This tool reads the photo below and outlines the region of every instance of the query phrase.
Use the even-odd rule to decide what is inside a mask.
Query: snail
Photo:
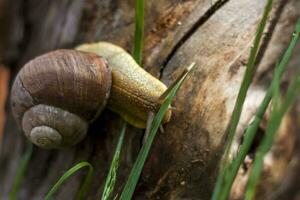
[[[107,42],[99,42],[91,44],[84,44],[74,49],[61,49],[50,52],[40,56],[30,61],[20,70],[15,79],[12,87],[11,96],[11,102],[13,115],[28,139],[38,146],[45,148],[59,148],[74,145],[81,141],[85,136],[88,129],[88,125],[96,119],[105,107],[117,113],[122,117],[130,124],[139,128],[145,128],[149,112],[156,112],[159,108],[161,104],[159,98],[167,88],[163,83],[151,75],[139,66],[131,56],[122,48]],[[170,108],[165,115],[163,121],[165,123],[169,121],[171,116]]]

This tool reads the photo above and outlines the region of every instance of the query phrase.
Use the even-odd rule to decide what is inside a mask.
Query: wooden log
[[[258,0],[221,0],[214,2],[210,0],[189,1],[171,0],[162,0],[158,1],[147,1],[144,56],[143,67],[169,85],[188,64],[196,62],[197,67],[184,84],[178,93],[173,103],[176,108],[170,123],[166,125],[164,133],[159,133],[155,141],[135,193],[134,199],[209,199],[215,182],[226,136],[226,131],[245,69],[245,65],[258,23],[262,15],[265,2]],[[41,54],[57,48],[72,48],[79,43],[105,40],[118,44],[130,52],[133,45],[134,19],[134,1],[60,0],[48,1],[30,0],[25,3],[13,0],[14,16],[23,16],[17,18],[16,23],[10,25],[10,31],[18,32],[21,39],[12,39],[7,48],[17,50],[11,58],[2,50],[3,57],[9,57],[6,61],[12,67],[13,75],[27,61]],[[121,118],[107,109],[91,127],[87,139],[72,148],[52,151],[35,148],[18,197],[20,199],[42,199],[53,184],[66,170],[78,162],[84,160],[90,161],[96,170],[91,187],[85,199],[99,199],[102,193],[104,182],[120,130]],[[6,199],[14,179],[16,170],[25,148],[26,140],[8,110],[4,141],[1,147],[0,168],[0,194]],[[272,41],[277,44],[270,53],[262,53],[262,60],[259,66],[265,66],[265,71],[272,68],[287,45],[298,14],[296,1],[291,1],[285,4],[277,2],[272,19],[278,17],[278,10],[286,13],[284,18],[279,18],[274,25],[279,33],[285,29],[287,34]],[[120,193],[140,147],[144,131],[129,127],[126,136],[120,168],[116,193]],[[85,173],[81,171],[64,184],[64,188],[57,193],[56,199],[73,199]],[[257,84],[266,85],[265,78],[257,78]],[[3,20],[9,21],[8,15],[4,15]],[[6,32],[5,37],[11,38]],[[266,40],[267,45],[271,41]]]

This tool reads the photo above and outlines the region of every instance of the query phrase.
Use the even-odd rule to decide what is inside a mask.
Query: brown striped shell
[[[29,139],[37,145],[46,148],[56,148],[73,145],[82,140],[86,134],[89,122],[96,118],[106,105],[110,93],[111,83],[111,71],[105,60],[95,54],[72,50],[57,50],[38,57],[29,62],[21,69],[16,78],[12,88],[11,98],[13,114]]]

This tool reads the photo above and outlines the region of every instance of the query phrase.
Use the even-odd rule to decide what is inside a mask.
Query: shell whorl
[[[57,50],[38,57],[28,63],[22,68],[17,76],[13,85],[11,98],[13,114],[24,131],[26,136],[34,143],[45,148],[55,148],[73,145],[79,142],[86,135],[88,124],[98,116],[105,106],[110,93],[111,83],[111,72],[105,60],[95,54],[88,53],[72,50]]]
[[[65,146],[70,146],[75,144],[82,140],[85,136],[88,128],[88,122],[78,116],[74,114],[56,107],[45,105],[40,104],[32,107],[25,112],[22,121],[22,127],[25,134],[32,142],[38,146],[46,148],[57,148]]]

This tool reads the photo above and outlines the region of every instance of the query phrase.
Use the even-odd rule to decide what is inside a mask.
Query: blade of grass
[[[160,96],[158,100],[162,102],[165,100],[170,93],[171,90],[177,85],[177,81],[175,81],[166,89],[168,90],[164,90],[166,91]],[[190,67],[189,67],[185,69],[181,75],[180,73],[180,76],[176,79],[179,80],[185,77],[188,72],[190,69]]]
[[[273,0],[268,0],[265,6],[263,15],[256,33],[256,36],[254,40],[254,44],[251,49],[249,58],[247,62],[247,66],[245,74],[238,94],[237,100],[235,104],[230,123],[228,130],[228,134],[227,141],[225,148],[225,155],[224,159],[225,161],[224,166],[220,170],[214,190],[212,200],[218,200],[223,182],[227,172],[226,167],[229,157],[229,153],[236,130],[240,117],[243,106],[248,89],[252,81],[254,74],[256,70],[255,64],[257,55],[261,41],[262,36],[265,28],[268,17],[272,8]]]
[[[300,89],[300,69],[295,78],[289,86],[286,95],[285,99],[280,107],[276,109],[273,109],[270,116],[270,120],[267,125],[266,129],[266,133],[260,145],[256,154],[255,153],[255,158],[252,170],[249,179],[246,192],[246,200],[250,200],[254,198],[256,186],[259,180],[260,175],[262,170],[263,163],[263,159],[270,149],[274,141],[277,132],[280,126],[282,120],[285,114],[291,106],[295,100],[298,94],[298,90]]]
[[[16,172],[16,175],[13,183],[12,188],[9,194],[9,200],[13,200],[17,199],[17,196],[24,178],[25,173],[28,167],[29,162],[32,154],[33,148],[33,147],[32,143],[28,142],[27,145],[25,154],[23,155],[18,168]]]
[[[278,65],[275,69],[274,84],[273,90],[272,101],[272,106],[273,108],[271,109],[277,109],[279,107],[280,101],[280,78],[281,78],[278,72],[277,73],[278,69]]]
[[[158,112],[155,116],[152,122],[152,123],[146,143],[144,143],[138,155],[130,174],[128,178],[125,186],[120,197],[120,200],[126,200],[131,199],[138,181],[145,162],[158,129],[163,118],[170,105],[173,98],[187,76],[188,74],[192,69],[195,65],[195,63],[193,63],[186,69],[188,69],[184,76],[180,79],[176,81],[177,83],[170,91],[169,95],[167,95],[167,97],[161,106]]]
[[[141,66],[142,60],[143,39],[144,35],[144,0],[136,0],[135,9],[135,29],[134,42],[133,57],[140,66]]]
[[[286,67],[299,38],[300,30],[300,20],[298,20],[295,31],[293,35],[290,43],[288,47],[275,72],[274,78],[271,83],[262,102],[259,107],[254,119],[250,125],[249,125],[245,131],[244,137],[244,141],[240,148],[239,152],[232,162],[228,168],[228,176],[223,186],[220,199],[227,199],[231,189],[234,180],[237,174],[238,170],[245,158],[250,149],[252,143],[254,139],[260,123],[267,108],[271,100],[274,87],[278,88],[280,79]]]
[[[237,99],[232,116],[231,121],[229,128],[228,134],[228,141],[226,151],[229,152],[237,126],[239,121],[243,106],[246,96],[248,89],[252,81],[254,74],[256,70],[255,64],[258,51],[261,40],[269,14],[272,8],[272,6],[273,0],[268,0],[268,1],[265,7],[263,16],[256,34],[253,47],[251,49],[250,56],[248,60],[247,65],[246,71],[239,91]],[[228,158],[228,156],[225,157]]]
[[[127,123],[123,123],[117,146],[111,163],[111,168],[110,166],[109,172],[107,176],[104,188],[104,191],[102,195],[102,200],[106,200],[109,199],[110,196],[114,189],[115,184],[117,176],[117,169],[118,171],[120,157],[121,149],[123,143],[124,137],[126,130]]]
[[[83,197],[85,194],[91,181],[93,175],[93,171],[94,171],[93,167],[90,163],[86,162],[80,162],[65,172],[58,180],[47,194],[45,198],[45,200],[48,200],[53,197],[54,193],[58,190],[65,181],[76,172],[83,168],[88,168],[88,172],[86,176],[85,177],[83,184],[82,184],[78,193],[76,196],[76,199],[79,200],[83,199]]]
[[[136,0],[135,3],[135,29],[134,40],[133,57],[137,63],[141,66],[142,62],[143,37],[144,33],[144,0]],[[126,132],[127,124],[128,123],[124,122],[122,127],[121,134],[120,134],[118,142],[109,171],[105,184],[103,193],[101,199],[104,200],[108,199],[113,191],[115,185],[119,163],[120,154],[125,133]]]

